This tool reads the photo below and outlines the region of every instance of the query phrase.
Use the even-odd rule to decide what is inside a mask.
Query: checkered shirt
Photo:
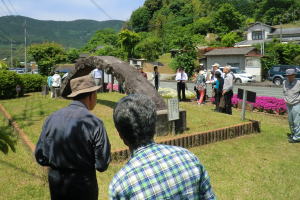
[[[109,195],[110,199],[118,199],[123,200],[127,199],[134,200],[159,199],[181,200],[186,199],[190,200],[197,199],[212,200],[216,199],[211,187],[209,177],[206,171],[199,161],[196,156],[186,149],[178,147],[152,143],[148,145],[141,147],[134,151],[130,159],[127,163],[114,177],[109,186]]]

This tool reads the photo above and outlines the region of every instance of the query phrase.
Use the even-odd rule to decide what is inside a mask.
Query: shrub
[[[22,80],[19,75],[15,72],[4,70],[0,70],[0,99],[12,98],[16,97],[17,93],[16,90],[16,86],[18,85],[22,88],[23,88],[23,84]],[[21,89],[21,93],[18,95],[22,96],[24,92]]]
[[[41,91],[42,87],[42,86],[46,84],[46,77],[43,76],[38,74],[24,74],[20,75],[21,78],[23,83],[24,93],[35,92]]]

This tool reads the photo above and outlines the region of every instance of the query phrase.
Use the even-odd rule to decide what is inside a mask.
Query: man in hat
[[[300,142],[300,81],[296,79],[296,73],[297,75],[296,69],[287,69],[286,72],[287,79],[283,83],[283,87],[284,99],[286,103],[288,111],[288,119],[291,132],[289,136],[289,142],[292,143],[296,143]]]
[[[103,122],[89,111],[94,109],[96,102],[96,91],[102,86],[96,86],[95,82],[92,77],[89,75],[76,78],[71,80],[70,84],[72,92],[68,97],[73,99],[73,102],[68,106],[57,111],[47,118],[43,126],[42,132],[36,146],[35,155],[37,162],[43,166],[49,166],[48,178],[51,198],[53,200],[69,199],[86,200],[94,200],[98,199],[98,188],[95,169],[101,172],[106,170],[110,161],[110,144]]]

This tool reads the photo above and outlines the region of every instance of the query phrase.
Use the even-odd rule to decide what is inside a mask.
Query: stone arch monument
[[[92,57],[83,58],[79,59],[76,64],[74,70],[70,72],[68,76],[63,80],[61,91],[64,98],[71,93],[70,84],[70,80],[77,77],[87,75],[94,69],[98,67],[104,71],[108,74],[112,74],[118,81],[123,82],[125,81],[125,90],[127,94],[131,94],[136,93],[143,94],[149,96],[155,103],[158,110],[162,110],[166,109],[166,105],[163,99],[157,92],[151,83],[147,80],[135,69],[127,63],[116,58],[111,56],[90,56]]]
[[[98,67],[104,71],[108,74],[113,74],[111,75],[121,82],[125,82],[125,90],[127,94],[131,94],[136,93],[143,94],[148,96],[154,101],[156,105],[157,115],[157,121],[155,130],[157,135],[166,135],[169,133],[182,133],[186,128],[186,111],[180,109],[180,119],[173,121],[169,121],[168,118],[167,106],[163,99],[158,93],[155,89],[153,85],[147,80],[134,68],[127,63],[116,58],[111,56],[90,56],[92,57],[83,58],[79,59],[76,64],[74,70],[69,73],[67,77],[63,81],[61,91],[62,97],[66,98],[71,92],[70,84],[70,80],[77,77],[87,75],[94,69]]]

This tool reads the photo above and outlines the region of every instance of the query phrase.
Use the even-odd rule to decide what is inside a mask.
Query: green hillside
[[[23,54],[24,36],[24,23],[26,19],[26,24],[28,36],[27,39],[27,44],[29,45],[33,43],[39,43],[47,41],[51,42],[53,41],[62,44],[66,48],[80,48],[86,44],[86,43],[95,32],[95,31],[107,28],[111,28],[117,31],[120,30],[124,22],[119,20],[100,21],[88,20],[62,21],[43,21],[21,16],[4,16],[0,18],[0,58],[9,57],[10,53],[10,43],[7,38],[15,40],[14,47],[15,49],[14,54],[18,55]]]

